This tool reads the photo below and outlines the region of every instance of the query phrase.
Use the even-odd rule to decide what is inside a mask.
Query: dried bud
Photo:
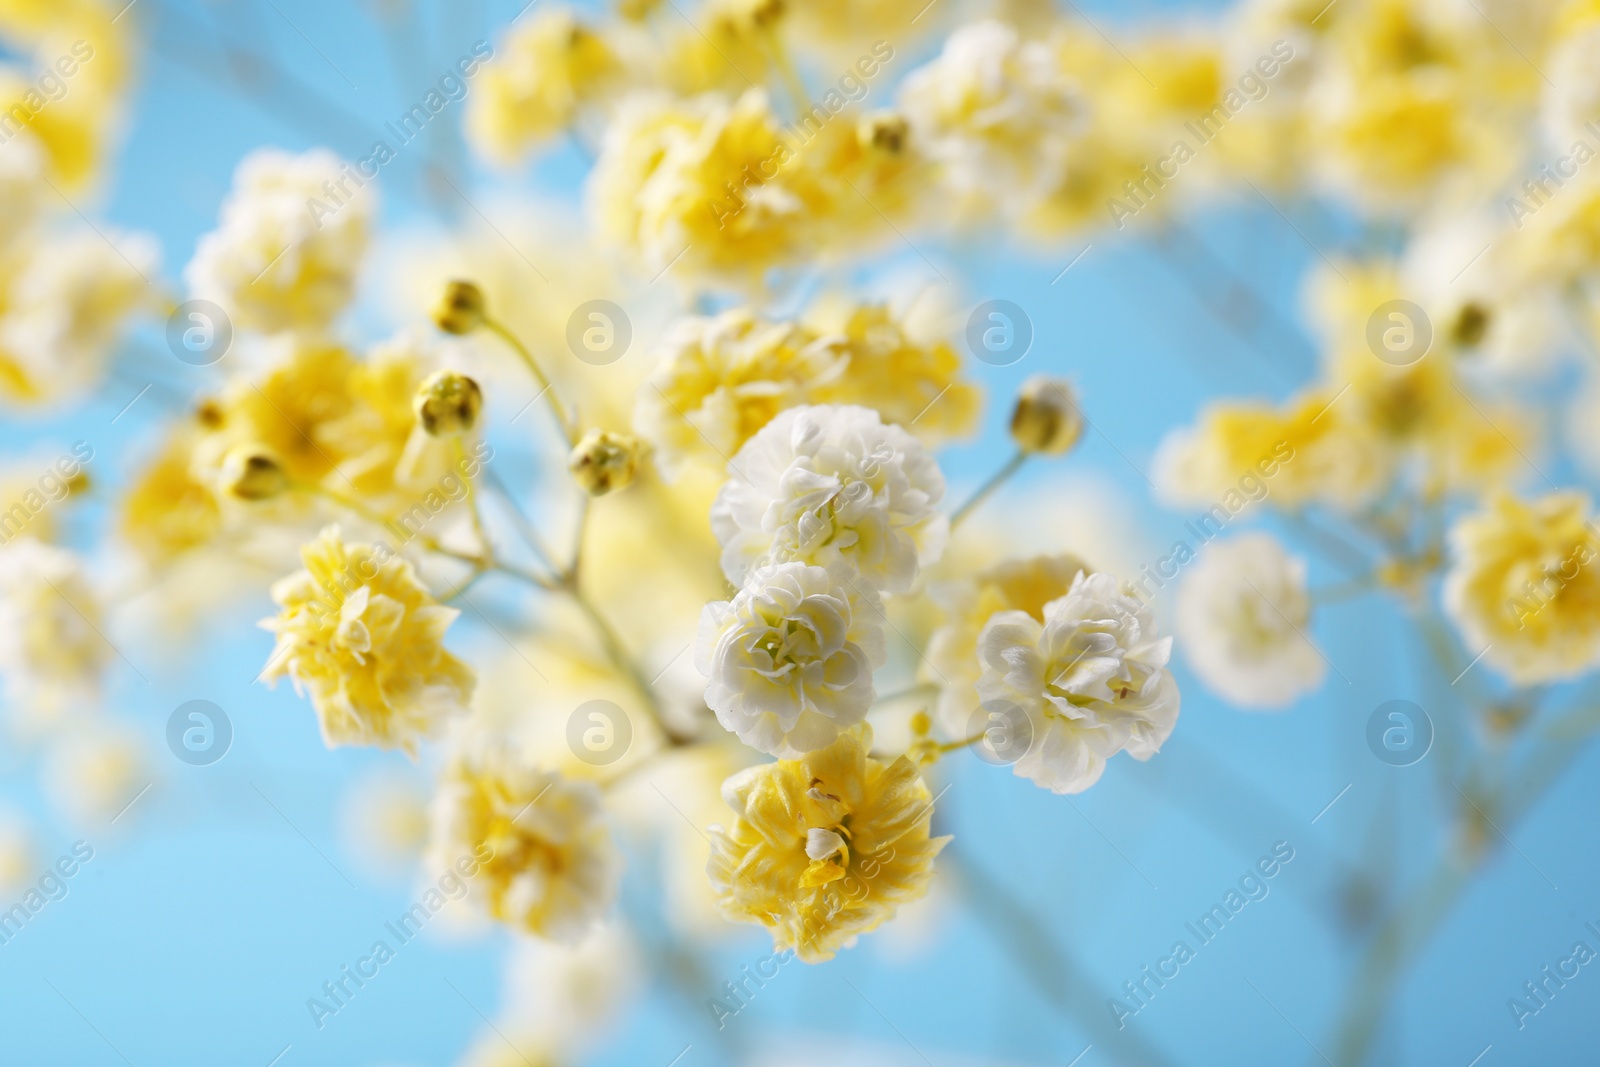
[[[474,379],[451,370],[440,370],[429,376],[419,387],[413,398],[413,408],[424,431],[433,436],[451,436],[471,429],[475,424],[482,408],[482,392]]]
[[[483,324],[486,312],[486,301],[481,289],[471,281],[451,280],[446,285],[432,312],[433,320],[440,330],[450,334],[461,335],[473,332]]]
[[[904,117],[892,111],[881,111],[863,117],[859,123],[857,133],[861,144],[896,156],[904,150],[909,134],[908,123]]]
[[[569,468],[578,484],[591,495],[598,496],[627,487],[635,478],[643,449],[640,441],[630,435],[597,429],[589,430],[573,449],[569,461]]]
[[[278,459],[263,446],[255,444],[240,444],[233,447],[224,455],[221,471],[221,485],[225,493],[239,499],[250,501],[261,501],[277,496],[287,488],[287,476]]]
[[[1084,423],[1069,385],[1062,380],[1036,375],[1025,382],[1021,388],[1010,426],[1011,436],[1021,450],[1026,453],[1059,456],[1069,451],[1080,440]]]
[[[195,417],[200,426],[209,431],[214,431],[222,428],[226,420],[224,409],[220,403],[214,399],[207,398],[199,403],[195,410]]]

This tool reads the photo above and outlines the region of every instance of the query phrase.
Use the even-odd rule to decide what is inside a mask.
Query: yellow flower
[[[903,755],[888,765],[870,757],[872,730],[863,723],[840,736],[834,743],[799,760],[760,765],[735,774],[723,784],[723,798],[737,814],[730,828],[713,827],[709,873],[723,915],[733,921],[759,923],[772,931],[775,950],[793,949],[805,962],[824,962],[893,916],[898,906],[925,896],[933,874],[933,860],[949,838],[929,838],[933,800],[915,765]]]
[[[1588,504],[1578,493],[1560,492],[1526,504],[1505,494],[1491,501],[1486,510],[1463,518],[1451,532],[1453,563],[1444,583],[1444,605],[1461,631],[1472,655],[1482,648],[1484,659],[1520,685],[1534,685],[1577,676],[1600,663],[1600,536],[1588,515]]]
[[[641,435],[651,442],[665,471],[676,471],[688,457],[697,457],[722,466],[758,431],[783,410],[806,403],[816,389],[836,379],[846,368],[838,345],[791,323],[764,321],[748,309],[736,309],[712,317],[684,319],[668,333],[657,370],[640,392],[634,421]]]
[[[844,340],[840,347],[845,363],[842,374],[821,383],[813,394],[814,402],[864,405],[878,409],[885,421],[905,427],[926,441],[937,442],[968,435],[975,429],[981,412],[981,389],[961,379],[962,359],[955,349],[943,340],[925,341],[912,336],[905,323],[894,316],[887,305],[869,304],[855,307],[838,329]],[[832,334],[832,323],[821,326]]]
[[[171,436],[152,461],[137,477],[121,505],[120,533],[148,560],[160,563],[211,541],[221,527],[222,515],[210,483],[197,479],[192,469],[196,433],[186,426]]]
[[[300,692],[309,690],[326,745],[372,744],[385,749],[400,748],[415,757],[418,741],[436,733],[447,717],[466,712],[476,682],[474,671],[443,648],[443,637],[459,611],[439,605],[417,579],[410,563],[393,555],[386,546],[343,541],[335,525],[300,550],[305,569],[276,582],[271,592],[282,611],[261,625],[277,635],[277,644],[261,678],[271,681],[288,674]]]
[[[1021,610],[1043,624],[1045,604],[1066,595],[1077,575],[1092,570],[1076,555],[1063,553],[1002,562],[963,581],[944,583],[932,591],[942,610],[942,623],[929,640],[926,656],[918,671],[922,682],[940,685],[938,711],[942,726],[952,738],[963,739],[968,736],[972,717],[980,703],[976,687],[982,669],[978,656],[978,637],[988,620],[1000,611]]]
[[[529,149],[561,133],[584,105],[599,97],[622,70],[617,56],[601,37],[578,20],[570,9],[558,6],[533,15],[505,36],[495,59],[483,66],[469,106],[465,130],[475,147],[501,162],[512,163]]]
[[[706,276],[747,283],[757,281],[767,268],[796,260],[813,247],[819,222],[830,215],[828,198],[782,129],[764,91],[751,89],[734,102],[711,95],[690,101],[636,99],[613,121],[591,180],[592,196],[602,230],[615,242],[634,253],[652,274],[672,268],[689,276]]]
[[[1340,398],[1336,389],[1316,389],[1280,408],[1245,402],[1218,404],[1204,411],[1198,426],[1168,435],[1156,459],[1156,483],[1170,502],[1205,506],[1222,505],[1237,513],[1247,498],[1260,499],[1270,494],[1276,504],[1290,509],[1318,502],[1353,508],[1375,497],[1389,482],[1392,461],[1370,429],[1341,410],[1349,398]]]
[[[329,427],[352,413],[351,381],[358,364],[340,345],[295,339],[288,340],[289,350],[269,368],[259,382],[246,379],[233,380],[217,400],[203,403],[199,418],[205,431],[196,447],[196,472],[202,476],[219,469],[223,455],[235,444],[260,444],[279,458],[292,482],[318,484],[336,468],[338,451],[327,437]],[[409,391],[403,401],[408,427],[411,423]],[[372,404],[377,398],[371,390],[364,399]]]
[[[598,786],[535,768],[499,744],[477,740],[456,751],[444,769],[434,800],[429,858],[434,870],[452,868],[465,857],[476,858],[476,869],[470,876],[472,893],[491,916],[527,932],[569,944],[578,940],[608,911],[617,894],[621,863],[602,810]]]

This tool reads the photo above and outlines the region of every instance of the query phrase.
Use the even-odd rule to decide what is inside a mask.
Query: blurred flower
[[[281,613],[261,625],[277,635],[277,643],[261,677],[270,682],[288,674],[299,692],[309,690],[326,745],[371,744],[386,749],[399,748],[415,757],[418,741],[436,734],[447,717],[466,712],[475,683],[475,672],[444,649],[443,637],[459,611],[439,605],[418,581],[409,562],[392,554],[385,546],[343,541],[335,525],[301,548],[305,569],[276,582],[272,591]]]
[[[759,562],[797,560],[826,566],[842,561],[869,588],[901,593],[910,589],[920,569],[942,554],[949,521],[937,508],[945,489],[943,474],[917,440],[898,427],[884,425],[876,410],[852,406],[808,406],[784,411],[753,437],[729,463],[729,477],[712,508],[712,526],[723,548],[722,565],[729,579],[737,583]]]
[[[548,7],[513,25],[500,44],[496,57],[485,64],[467,111],[466,134],[477,149],[500,162],[509,163],[566,129],[584,105],[597,101],[623,74],[622,64],[602,36],[581,22],[568,7]]]
[[[1471,649],[1482,648],[1484,660],[1521,685],[1532,685],[1572,678],[1600,664],[1600,570],[1595,566],[1600,539],[1589,516],[1587,502],[1577,493],[1559,492],[1526,504],[1506,494],[1491,499],[1484,510],[1461,519],[1451,531],[1453,563],[1444,580],[1443,603]]]
[[[1173,639],[1158,637],[1150,608],[1120,589],[1111,575],[1079,573],[1066,595],[1045,605],[1042,623],[1024,611],[1005,611],[990,618],[977,643],[983,669],[977,687],[986,708],[1017,708],[1032,727],[1031,746],[1014,765],[1013,772],[1057,793],[1080,793],[1098,781],[1108,758],[1123,750],[1143,761],[1157,752],[1176,725],[1180,701],[1176,683],[1166,668]]]
[[[932,879],[934,858],[950,838],[929,838],[933,800],[915,765],[903,756],[887,765],[869,756],[873,731],[863,723],[842,734],[832,745],[794,761],[783,760],[742,770],[723,783],[723,798],[737,815],[730,828],[712,827],[712,855],[707,869],[725,916],[734,921],[759,923],[770,929],[776,950],[793,949],[805,962],[823,962],[894,916],[897,906],[924,896]]]
[[[579,944],[569,945],[525,937],[514,938],[504,968],[502,1024],[509,1032],[529,1035],[535,1048],[541,1043],[565,1055],[573,1055],[602,1039],[637,993],[646,966],[631,931],[618,920],[601,924]]]
[[[128,319],[148,300],[149,278],[155,271],[160,254],[153,239],[142,234],[100,233],[88,228],[55,234],[40,233],[24,241],[18,252],[24,259],[7,292],[0,295],[0,398],[23,403],[50,403],[80,397],[99,383],[108,369],[113,348]]]
[[[412,870],[422,854],[427,839],[429,794],[413,775],[390,768],[383,768],[365,774],[350,783],[340,799],[339,825],[344,848],[358,857],[364,867],[386,876],[398,875]]]
[[[296,155],[273,149],[260,149],[245,158],[236,170],[233,191],[223,204],[219,228],[202,237],[184,275],[193,296],[214,301],[227,309],[236,327],[276,331],[288,329],[316,331],[327,327],[352,299],[356,275],[365,253],[375,194],[353,167],[324,149]]]
[[[1310,625],[1311,603],[1306,587],[1306,562],[1289,556],[1275,538],[1263,533],[1250,533],[1206,545],[1178,589],[1177,627],[1190,664],[1206,685],[1233,703],[1246,708],[1282,708],[1319,685],[1325,674],[1325,663],[1305,632]]]
[[[849,305],[843,323],[823,322],[815,324],[831,336],[827,339],[843,359],[842,371],[817,380],[812,395],[814,403],[856,404],[877,409],[885,422],[898,425],[930,444],[969,435],[977,426],[982,396],[978,386],[961,378],[962,358],[948,342],[915,337],[909,323],[883,303]]]
[[[435,795],[428,857],[434,869],[443,871],[464,856],[478,856],[480,867],[471,880],[473,896],[487,913],[517,929],[571,945],[587,935],[611,907],[617,893],[622,865],[602,811],[599,791],[592,783],[566,780],[558,774],[537,769],[500,744],[476,739],[453,752],[443,771]]]
[[[1046,41],[1022,40],[1015,28],[991,19],[966,25],[950,35],[937,59],[913,71],[901,86],[900,101],[925,152],[943,165],[955,191],[977,196],[1003,212],[1037,197],[1049,188],[1067,159],[1070,141],[1082,123],[1082,105],[1076,85]]]
[[[793,562],[753,570],[734,600],[708,604],[702,613],[695,655],[697,668],[707,677],[706,702],[723,726],[753,748],[783,758],[795,758],[833,742],[841,729],[863,721],[874,699],[873,672],[885,659],[880,609],[872,593],[858,594],[825,568]]]
[[[78,711],[97,698],[101,675],[114,652],[102,632],[105,624],[97,592],[76,553],[42,543],[28,535],[0,546],[0,674],[4,677],[6,698],[16,716],[30,726],[54,721],[66,713]]]
[[[91,730],[64,735],[53,745],[44,769],[44,786],[53,803],[70,818],[81,823],[103,823],[119,815],[134,802],[151,783],[153,772],[143,745],[135,732],[121,724],[102,720]],[[125,827],[135,819],[120,824]]]

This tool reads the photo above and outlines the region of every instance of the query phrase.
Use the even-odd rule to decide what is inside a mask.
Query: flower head
[[[1080,793],[1098,780],[1111,756],[1123,750],[1143,761],[1156,753],[1174,728],[1179,712],[1179,692],[1167,667],[1172,638],[1158,636],[1150,609],[1121,589],[1111,575],[1079,574],[1066,595],[1044,606],[1043,622],[1022,611],[1001,612],[990,619],[979,637],[979,655],[983,670],[977,686],[985,707],[1017,708],[1033,730],[1028,750],[1015,764],[1013,772],[1057,793]]]
[[[884,662],[885,651],[880,626],[881,611],[872,592],[858,593],[825,568],[792,562],[755,570],[734,600],[708,604],[701,615],[696,664],[709,681],[705,699],[721,724],[750,746],[769,754],[792,758],[832,743],[840,731],[863,720],[874,699],[873,670]]]
[[[297,691],[308,690],[327,745],[370,744],[415,755],[418,740],[435,734],[446,717],[466,711],[476,682],[474,671],[443,648],[443,637],[459,611],[439,605],[417,579],[410,563],[392,554],[385,545],[343,541],[337,527],[330,527],[300,550],[306,568],[274,584],[272,592],[281,612],[261,625],[277,634],[277,644],[261,678],[293,677]]]
[[[1091,571],[1082,559],[1067,552],[1002,562],[963,581],[937,584],[931,592],[943,610],[943,619],[930,638],[919,676],[923,681],[940,685],[938,713],[948,735],[958,739],[967,736],[971,718],[981,703],[975,687],[982,670],[978,655],[978,638],[988,620],[1002,611],[1024,611],[1042,624],[1046,605],[1066,594],[1079,574]]]
[[[535,14],[511,29],[501,44],[501,55],[485,65],[468,110],[466,129],[474,147],[502,162],[514,162],[531,148],[561,133],[584,105],[595,102],[623,70],[617,57],[602,37],[578,20],[568,7],[552,7]]]
[[[1325,663],[1304,632],[1310,625],[1311,604],[1306,587],[1306,562],[1289,556],[1275,538],[1265,534],[1253,533],[1207,545],[1180,587],[1178,599],[1178,627],[1192,667],[1208,686],[1239,706],[1254,708],[1284,707],[1320,684],[1325,674]]]
[[[944,164],[955,189],[980,194],[1000,205],[1039,195],[1058,174],[1066,154],[1067,143],[1079,130],[1083,108],[1078,91],[1048,44],[1035,40],[1024,41],[1014,27],[992,19],[966,25],[949,36],[939,57],[907,76],[900,98],[913,130],[930,156]]]
[[[101,608],[79,558],[70,551],[45,544],[25,535],[0,547],[0,672],[8,701],[30,719],[46,721],[71,708],[91,701],[112,650],[101,633]]]
[[[771,930],[776,950],[794,950],[803,961],[821,963],[894,916],[898,906],[925,896],[933,874],[933,860],[949,838],[929,837],[933,799],[916,766],[903,755],[888,765],[870,757],[872,730],[863,723],[842,734],[832,745],[796,760],[782,760],[736,773],[723,784],[723,798],[737,815],[729,828],[712,827],[712,852],[708,870],[722,913],[732,921],[759,923]]]
[[[658,367],[640,392],[634,421],[642,435],[652,442],[662,465],[671,473],[692,457],[716,459],[732,455],[782,410],[807,403],[813,391],[843,374],[845,362],[836,344],[791,323],[765,321],[746,309],[734,309],[714,316],[683,319],[670,329],[663,344]]]
[[[758,563],[795,560],[826,566],[845,562],[866,587],[899,593],[909,590],[921,568],[942,554],[949,521],[937,508],[945,489],[943,474],[914,437],[898,427],[884,424],[877,412],[864,407],[821,405],[789,409],[776,417],[748,442],[729,463],[730,476],[712,508],[712,526],[723,548],[722,565],[729,579],[737,583]]]
[[[431,867],[442,871],[466,857],[476,858],[476,870],[470,875],[472,894],[491,916],[524,931],[565,943],[576,943],[604,914],[615,900],[622,866],[601,807],[598,789],[593,783],[568,780],[556,773],[537,769],[500,744],[480,740],[463,745],[445,766],[435,797],[428,854]]]
[[[219,228],[203,237],[184,275],[194,296],[210,299],[227,308],[236,326],[273,331],[289,329],[315,330],[327,326],[351,300],[357,272],[366,250],[374,196],[350,167],[324,149],[297,155],[263,148],[240,163],[232,192],[223,205]]]
[[[1600,537],[1581,495],[1564,491],[1527,504],[1505,494],[1491,501],[1485,510],[1462,519],[1451,532],[1453,563],[1444,583],[1444,604],[1470,646],[1484,649],[1484,659],[1522,686],[1571,678],[1600,664]]]

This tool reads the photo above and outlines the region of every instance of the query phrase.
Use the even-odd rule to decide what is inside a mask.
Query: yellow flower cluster
[[[929,836],[933,799],[914,762],[903,756],[886,765],[870,756],[871,727],[859,726],[841,735],[834,743],[797,760],[782,760],[737,773],[724,784],[722,795],[737,817],[727,829],[715,828],[709,871],[721,910],[731,920],[761,924],[772,932],[775,950],[790,950],[808,962],[822,962],[892,917],[898,907],[924,895],[933,874],[933,860],[949,839]]]

